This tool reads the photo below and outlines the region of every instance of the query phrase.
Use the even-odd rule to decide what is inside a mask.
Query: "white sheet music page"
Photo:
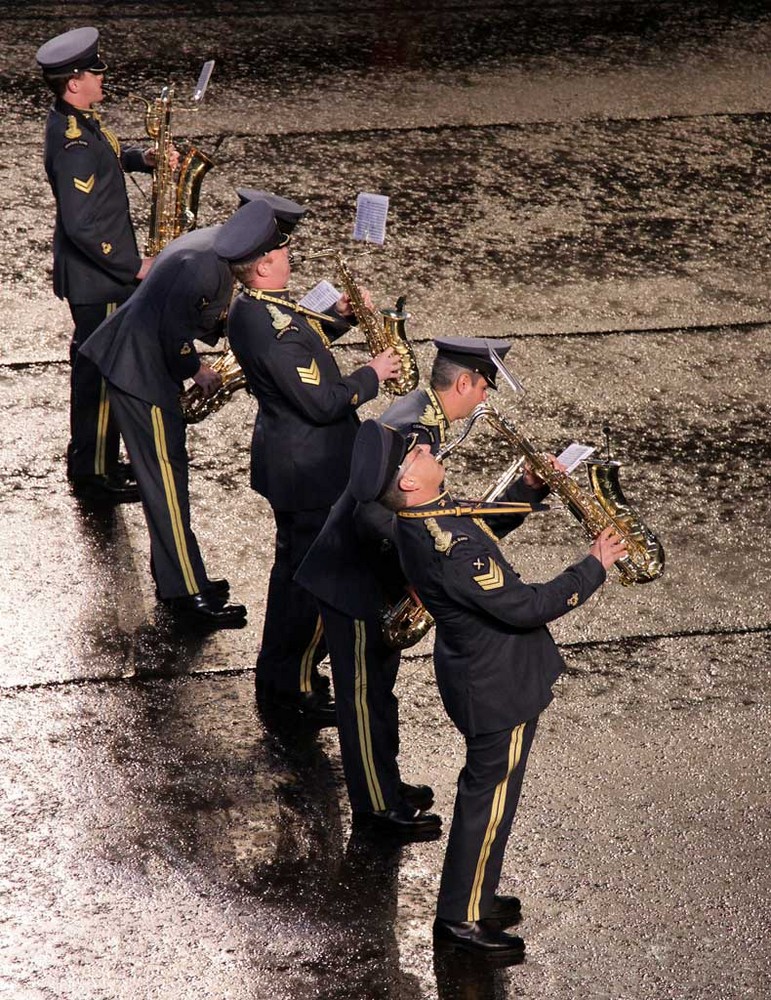
[[[583,461],[595,452],[596,448],[573,442],[556,458],[567,467],[567,472],[570,473]]]
[[[306,308],[319,312],[324,312],[331,306],[341,298],[341,294],[329,281],[323,280],[305,294],[298,304]]]
[[[379,194],[360,192],[357,197],[356,208],[356,214],[353,237],[356,240],[382,245],[385,240],[386,221],[389,207],[389,197]]]

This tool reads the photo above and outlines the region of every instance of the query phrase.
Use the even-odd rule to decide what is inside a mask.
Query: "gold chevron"
[[[76,189],[86,194],[90,194],[94,186],[95,180],[95,175],[93,174],[86,180],[81,180],[76,177],[73,178],[73,182]]]
[[[474,581],[485,591],[487,591],[501,588],[504,583],[504,578],[503,571],[494,560],[490,556],[489,561],[489,572],[473,577]]]
[[[320,373],[317,362],[313,358],[311,365],[309,367],[305,368],[298,366],[297,371],[301,381],[304,383],[318,386],[320,383]]]

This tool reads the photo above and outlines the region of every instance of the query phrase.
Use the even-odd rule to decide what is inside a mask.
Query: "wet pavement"
[[[2,450],[0,608],[0,995],[22,1000],[132,998],[440,998],[732,998],[765,998],[771,987],[768,857],[769,781],[769,387],[768,90],[771,14],[763,3],[243,3],[0,4],[3,134],[0,269]],[[608,425],[623,485],[667,547],[665,578],[632,591],[610,581],[596,599],[552,628],[570,667],[541,723],[504,869],[504,888],[523,898],[528,962],[508,971],[434,957],[429,934],[444,842],[385,846],[352,833],[335,735],[299,733],[256,714],[252,688],[273,539],[269,506],[248,489],[248,446],[255,404],[244,394],[189,433],[194,525],[212,576],[226,575],[250,612],[247,628],[206,635],[179,631],[156,605],[147,566],[147,533],[137,504],[100,512],[80,507],[64,485],[69,314],[49,289],[52,202],[39,159],[47,97],[34,74],[34,50],[47,36],[85,22],[100,26],[114,91],[103,111],[123,138],[141,140],[141,105],[125,98],[130,90],[151,98],[172,77],[185,94],[206,57],[218,60],[203,110],[177,126],[217,160],[202,189],[200,223],[219,221],[233,209],[235,186],[263,186],[307,202],[313,210],[297,235],[298,248],[348,247],[357,191],[391,195],[387,248],[355,261],[355,271],[384,304],[406,293],[421,367],[428,372],[433,335],[513,335],[512,361],[527,394],[495,401],[540,444],[557,449],[575,439],[600,446]],[[449,821],[462,748],[437,699],[427,641],[404,655],[400,679],[403,776],[434,785],[438,811]],[[556,510],[519,530],[509,556],[526,579],[547,579],[585,547],[568,518]],[[453,481],[470,493],[487,485],[507,461],[499,442],[483,431],[449,462]],[[128,186],[138,230],[146,224],[147,178]],[[351,336],[337,349],[343,371],[362,363],[364,348]],[[295,274],[298,289],[334,276],[314,262]]]

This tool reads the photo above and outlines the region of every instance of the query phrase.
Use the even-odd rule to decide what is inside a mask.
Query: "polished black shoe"
[[[229,582],[225,579],[219,579],[217,580],[208,580],[203,589],[203,593],[213,600],[215,604],[218,600],[222,605],[227,601],[230,591],[230,587]],[[165,604],[169,604],[174,598],[163,598],[156,583],[155,590],[155,598]]]
[[[292,714],[306,722],[319,728],[337,726],[336,705],[325,690],[306,692],[286,692],[258,682],[256,688],[258,706],[264,711],[279,711],[285,714]]]
[[[226,600],[230,592],[230,585],[227,579],[223,578],[221,579],[209,579],[203,588],[205,593],[219,597]]]
[[[131,462],[119,461],[109,470],[109,476],[116,481],[124,483],[135,483],[136,479]]]
[[[189,595],[168,599],[163,601],[174,617],[187,622],[202,624],[215,628],[232,627],[243,627],[246,623],[246,609],[243,605],[231,604],[223,604],[215,600],[211,600],[207,595],[201,593],[194,595]]]
[[[434,793],[432,788],[427,785],[411,785],[400,781],[399,791],[402,798],[412,809],[425,810],[429,809],[434,803]]]
[[[521,913],[521,901],[516,896],[504,896],[495,894],[490,912],[486,915],[486,919],[496,922],[499,926],[503,928],[514,925],[520,922],[522,918]]]
[[[80,500],[95,503],[113,504],[137,502],[141,499],[136,484],[127,484],[105,475],[85,475],[74,477],[70,480],[73,492]]]
[[[354,826],[359,829],[368,829],[375,833],[396,836],[404,839],[419,840],[437,839],[441,833],[441,817],[437,814],[422,812],[405,805],[396,808],[379,811],[353,813]]]
[[[433,927],[433,939],[436,947],[464,951],[488,958],[500,961],[506,964],[516,964],[525,960],[525,944],[522,938],[509,934],[499,928],[489,925],[485,920],[455,923],[436,918]]]

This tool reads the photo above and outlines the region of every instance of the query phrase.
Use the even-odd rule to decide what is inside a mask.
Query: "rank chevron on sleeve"
[[[297,371],[301,381],[305,384],[313,385],[317,386],[320,385],[320,373],[317,362],[313,358],[311,365],[307,367],[297,366]]]
[[[77,177],[73,177],[73,182],[76,189],[86,194],[90,194],[94,186],[95,180],[95,176],[93,173],[88,179],[82,180]]]
[[[498,589],[504,585],[504,577],[503,572],[499,565],[490,556],[489,561],[489,570],[487,573],[478,575],[473,577],[474,581],[479,585],[482,590],[487,591]]]

